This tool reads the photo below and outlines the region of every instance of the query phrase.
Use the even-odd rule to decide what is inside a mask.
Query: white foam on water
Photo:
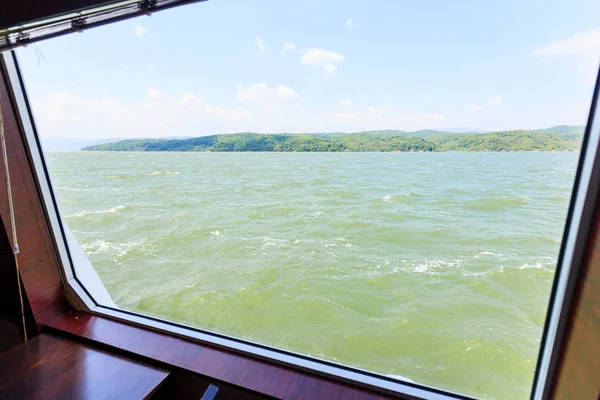
[[[109,254],[116,257],[120,257],[124,256],[131,250],[135,248],[143,248],[143,241],[137,241],[118,243],[113,243],[107,242],[103,240],[97,240],[87,243],[81,243],[81,248],[87,256],[90,256],[98,254]]]
[[[541,263],[537,262],[535,263],[531,263],[533,264],[526,263],[520,266],[519,269],[523,270],[524,269],[543,269],[543,265]]]
[[[384,202],[388,202],[388,203],[392,201],[393,200],[393,196],[390,194],[385,195],[382,199]]]
[[[182,173],[181,171],[155,171],[148,174],[151,175],[155,175],[153,176],[160,175],[178,175]]]
[[[499,253],[495,253],[490,251],[483,251],[473,256],[473,258],[477,259],[482,257],[483,256],[501,257],[503,257],[503,254]]]
[[[191,289],[197,286],[198,284],[197,280],[196,282],[194,282],[185,286],[184,289]]]
[[[126,207],[122,205],[118,205],[120,206],[113,207],[105,210],[76,213],[65,217],[65,218],[69,218],[82,217],[89,215],[102,214],[108,214],[117,212],[122,210]]]
[[[217,237],[222,235],[220,231],[218,230],[214,230],[216,231],[211,231],[210,234],[214,236],[218,236]]]

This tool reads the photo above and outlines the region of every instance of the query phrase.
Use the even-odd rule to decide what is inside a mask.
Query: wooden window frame
[[[328,394],[350,398],[362,398],[459,399],[467,397],[423,385],[401,382],[375,374],[260,345],[122,310],[108,308],[98,304],[67,265],[73,263],[60,221],[59,212],[54,198],[34,122],[15,54],[3,53],[0,63],[0,102],[5,120],[5,128],[15,197],[17,226],[22,250],[20,255],[21,277],[37,330],[56,330],[145,359],[176,367],[264,395],[278,398],[307,396],[312,399]],[[599,371],[588,371],[578,362],[581,356],[580,346],[572,340],[590,340],[589,331],[600,333],[598,294],[600,290],[600,239],[596,235],[600,220],[598,189],[600,185],[600,155],[597,150],[600,139],[599,83],[597,81],[579,164],[547,316],[531,397],[535,399],[557,398],[562,393],[581,393],[577,386],[563,380],[575,376],[587,383],[583,387],[591,393],[600,389]],[[600,359],[600,344],[597,340],[589,353],[588,364]],[[2,205],[0,213],[6,222],[8,210]],[[1,188],[0,197],[7,195]],[[586,328],[577,330],[582,323]]]

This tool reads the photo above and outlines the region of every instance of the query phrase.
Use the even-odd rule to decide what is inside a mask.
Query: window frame
[[[16,52],[12,51],[1,54],[6,67],[9,86],[13,93],[15,104],[32,162],[31,166],[38,184],[40,194],[68,297],[76,309],[184,338],[301,370],[386,393],[425,399],[468,399],[468,396],[416,383],[399,381],[373,372],[335,363],[194,327],[103,305],[94,298],[94,288],[86,287],[78,276],[75,265],[82,262],[71,251],[54,194],[22,75],[19,69]],[[584,137],[551,293],[531,394],[532,400],[549,398],[552,387],[552,378],[557,365],[579,269],[583,262],[587,237],[593,224],[593,216],[600,184],[600,105],[597,101],[600,82],[597,81]]]

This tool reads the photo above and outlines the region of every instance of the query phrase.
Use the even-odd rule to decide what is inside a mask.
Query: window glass
[[[433,387],[477,397],[498,399],[529,398],[554,274],[600,54],[599,3],[593,1],[473,3],[434,1],[429,3],[310,1],[301,2],[209,2],[183,7],[55,39],[17,50],[61,217],[99,277],[110,298],[102,304]]]

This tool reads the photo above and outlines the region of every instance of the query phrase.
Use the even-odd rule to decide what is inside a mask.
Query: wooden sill
[[[296,399],[300,398],[313,399],[319,398],[334,399],[384,399],[399,398],[378,393],[307,373],[194,342],[83,312],[72,312],[60,315],[45,326],[45,329],[54,330],[78,337],[92,343],[139,358],[156,362],[162,365],[174,367],[266,396],[283,399]]]

